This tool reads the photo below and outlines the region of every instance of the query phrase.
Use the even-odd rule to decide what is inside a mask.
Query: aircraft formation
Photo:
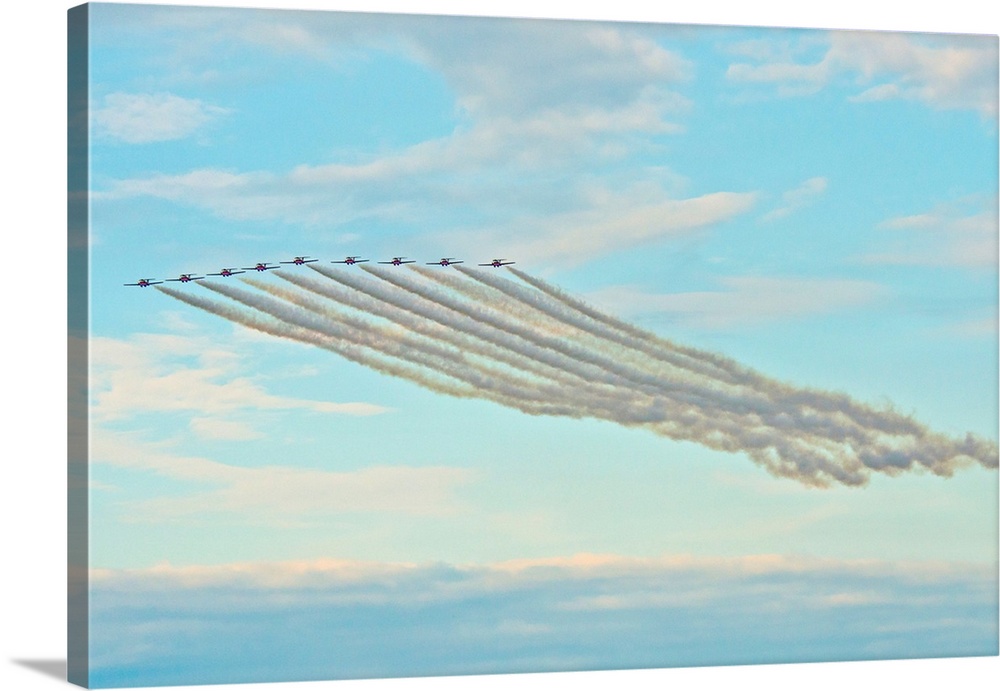
[[[306,256],[297,256],[290,260],[278,262],[258,262],[254,266],[238,268],[222,268],[219,272],[206,274],[209,276],[228,277],[250,271],[263,272],[280,269],[282,264],[287,264],[299,266],[320,260]],[[204,280],[207,276],[199,276],[192,273],[182,273],[179,277],[160,280],[152,278],[141,278],[135,283],[122,284],[126,286],[147,287],[160,284],[166,281],[187,283],[193,281]],[[341,260],[335,260],[330,263],[338,264],[353,265],[371,261],[359,256],[348,256]],[[394,257],[390,260],[376,262],[380,264],[399,266],[406,264],[416,263],[416,260],[403,257]],[[436,265],[445,267],[465,262],[452,257],[444,257],[437,261],[424,263],[428,265]],[[508,260],[495,258],[488,262],[477,266],[497,268],[516,263]]]

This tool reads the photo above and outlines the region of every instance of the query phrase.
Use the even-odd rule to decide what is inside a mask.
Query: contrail
[[[588,312],[597,313],[581,304],[586,311],[575,308],[572,302],[561,301],[544,292],[527,290],[512,281],[496,276],[492,272],[456,266],[457,270],[469,277],[523,303],[527,306],[578,330],[617,347],[620,352],[622,346],[654,359],[649,362],[660,365],[664,364],[717,380],[723,383],[740,383],[739,379],[726,369],[720,367],[710,359],[692,356],[690,352],[654,346],[648,339],[639,338],[628,331],[614,328],[604,321],[593,319]]]
[[[894,474],[920,466],[945,476],[970,463],[997,468],[997,443],[970,435],[956,440],[933,432],[910,417],[860,404],[843,394],[799,388],[773,380],[722,356],[679,345],[596,310],[558,288],[513,268],[521,283],[463,267],[449,273],[411,267],[412,272],[362,266],[364,273],[309,266],[327,280],[314,280],[290,273],[282,276],[291,286],[283,288],[266,281],[243,279],[258,292],[212,283],[199,284],[237,302],[239,306],[193,297],[181,291],[159,288],[166,294],[233,321],[276,335],[323,347],[353,361],[447,395],[487,400],[531,414],[597,418],[730,452],[742,452],[774,474],[822,487],[832,482],[862,486],[872,471]]]
[[[288,282],[346,306],[386,319],[420,334],[447,342],[468,352],[544,377],[555,378],[560,381],[566,380],[564,370],[539,363],[521,356],[514,350],[501,347],[480,336],[470,335],[469,330],[458,327],[443,315],[430,316],[415,309],[404,309],[391,302],[374,297],[370,294],[344,288],[329,281],[318,282],[297,274],[286,274],[279,276]]]
[[[683,354],[693,360],[703,360],[725,373],[727,381],[752,387],[757,390],[767,390],[771,396],[779,396],[789,404],[824,411],[842,413],[864,426],[877,426],[886,433],[920,435],[924,430],[915,420],[889,410],[878,410],[859,404],[843,394],[793,387],[766,377],[757,372],[721,355],[679,345],[594,309],[582,301],[540,279],[513,268],[507,267],[517,277],[542,292],[596,322],[609,327],[612,331],[628,335],[651,347],[647,352],[654,357],[669,357],[675,352]]]
[[[739,373],[752,375],[750,380],[759,386],[742,388],[750,398],[708,388],[699,390],[682,381],[660,382],[662,394],[702,408],[702,412],[716,419],[724,413],[741,413],[752,416],[741,423],[748,429],[763,425],[772,427],[774,442],[769,448],[780,448],[782,439],[795,435],[849,444],[849,455],[837,454],[853,463],[860,460],[871,469],[893,472],[899,465],[902,454],[910,464],[917,463],[941,474],[950,474],[963,455],[974,454],[973,459],[988,467],[996,467],[995,443],[978,444],[968,440],[955,444],[941,437],[933,438],[930,432],[911,419],[889,411],[879,411],[857,404],[844,395],[792,389],[734,364],[731,369]],[[418,286],[394,273],[366,267],[368,273],[378,276],[401,288],[522,336],[526,335],[508,320],[499,322],[477,307],[463,306],[451,298],[424,286]],[[655,386],[655,382],[639,377],[606,360],[598,361],[592,352],[581,359],[623,376],[634,384]],[[899,441],[888,443],[879,439],[885,435],[910,435],[917,438],[905,444],[912,447],[907,453],[901,454]],[[526,336],[537,344],[572,355],[567,344],[547,339],[541,341]],[[716,435],[688,437],[711,446],[720,442]],[[707,354],[716,363],[729,363],[724,357]],[[701,355],[702,351],[685,349],[686,355]],[[809,462],[810,469],[824,467],[820,462]],[[518,313],[507,304],[504,314]],[[605,322],[615,324],[617,320],[605,315]],[[743,434],[748,439],[758,440],[759,435]],[[694,431],[698,426],[688,424],[687,429]],[[641,330],[631,327],[633,333],[642,334]],[[815,403],[814,410],[806,408],[809,403]],[[778,400],[774,400],[774,393],[782,394]],[[584,308],[593,314],[600,314],[590,308]],[[686,395],[694,393],[694,400]]]
[[[437,366],[452,376],[488,391],[494,391],[505,397],[531,398],[550,402],[547,411],[551,415],[556,407],[550,403],[565,397],[567,385],[573,387],[574,417],[583,415],[608,419],[628,425],[654,422],[663,418],[666,414],[650,412],[662,408],[662,403],[647,397],[645,401],[635,394],[587,381],[580,376],[574,381],[564,371],[551,367],[541,367],[509,350],[505,350],[486,340],[477,342],[447,329],[426,330],[426,322],[411,322],[417,317],[405,317],[408,313],[393,314],[363,299],[357,302],[329,286],[319,285],[305,278],[288,275],[286,280],[338,301],[366,305],[372,313],[392,316],[426,334],[461,347],[463,351],[499,361],[538,377],[530,379],[516,373],[487,367],[464,358],[457,361],[471,369],[479,370],[485,377],[471,378],[453,370],[452,363],[440,364],[445,360],[456,360],[453,352],[441,355],[436,344],[410,341],[406,346],[441,357]],[[263,281],[252,279],[242,280],[285,300],[355,328],[362,328],[358,322],[303,294],[285,290]],[[365,328],[377,335],[382,327],[369,323]],[[631,404],[623,411],[612,406],[627,403]],[[413,350],[404,355],[413,360]],[[572,415],[564,409],[561,415]],[[268,309],[273,314],[279,313],[272,309]]]
[[[583,376],[610,383],[627,384],[649,395],[666,397],[683,404],[692,405],[717,415],[723,413],[758,416],[765,425],[775,425],[784,417],[792,416],[799,425],[785,427],[800,433],[818,433],[844,442],[853,439],[869,444],[871,435],[869,430],[833,419],[829,415],[801,414],[801,406],[783,408],[761,391],[754,389],[721,389],[703,381],[691,381],[685,378],[665,377],[660,373],[634,367],[603,350],[583,347],[576,342],[537,335],[528,326],[515,322],[508,309],[502,314],[497,310],[488,312],[479,305],[468,306],[430,286],[417,285],[397,272],[365,267],[367,272],[408,291],[519,336],[541,347],[553,350],[591,366]]]
[[[448,328],[463,332],[541,363],[585,382],[595,383],[599,379],[607,379],[606,374],[561,353],[539,346],[529,337],[525,338],[525,330],[513,327],[513,332],[487,316],[478,319],[474,315],[486,315],[482,307],[467,307],[454,303],[445,305],[412,293],[383,287],[381,283],[333,271],[324,267],[312,266],[313,270],[367,295],[436,322]],[[617,379],[612,379],[609,384],[617,386],[622,383]]]
[[[279,301],[265,295],[251,293],[232,286],[205,283],[201,285],[300,328],[316,331],[328,337],[347,341],[439,372],[470,386],[465,391],[454,389],[449,394],[467,398],[485,398],[534,415],[548,415],[578,417],[599,415],[604,411],[599,407],[593,411],[586,403],[574,405],[560,400],[554,387],[513,380],[499,371],[474,366],[457,350],[448,350],[435,343],[416,338],[406,332],[392,333],[375,325],[319,307],[323,317],[302,306]]]
[[[475,392],[469,387],[462,387],[440,381],[428,376],[418,369],[392,362],[381,356],[368,353],[363,349],[320,334],[309,329],[293,326],[277,319],[270,318],[223,303],[188,294],[187,292],[163,286],[155,286],[159,291],[188,304],[247,327],[268,334],[317,346],[333,352],[347,359],[388,375],[410,380],[437,392],[459,397],[467,397]]]

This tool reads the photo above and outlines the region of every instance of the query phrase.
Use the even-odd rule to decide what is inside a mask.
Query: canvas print
[[[69,680],[91,688],[998,655],[997,36],[955,35],[91,3],[69,11],[69,532]]]

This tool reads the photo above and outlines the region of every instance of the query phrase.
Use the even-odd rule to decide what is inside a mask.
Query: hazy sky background
[[[995,238],[995,112],[984,111],[975,55],[953,49],[965,89],[953,94],[937,75],[942,46],[905,44],[891,56],[841,45],[820,34],[710,33],[711,41],[671,30],[650,39],[648,26],[621,43],[606,35],[599,50],[642,63],[632,82],[580,93],[560,92],[542,63],[502,76],[521,87],[516,100],[505,100],[474,72],[455,67],[477,47],[437,41],[371,49],[362,38],[341,56],[296,26],[265,35],[248,26],[230,41],[137,40],[125,71],[94,90],[96,189],[105,195],[95,210],[94,288],[95,380],[109,386],[96,407],[95,526],[95,566],[112,568],[321,558],[484,564],[600,551],[627,559],[677,554],[735,558],[768,552],[805,557],[995,561],[995,474],[974,468],[948,480],[928,476],[876,477],[867,488],[817,491],[771,477],[740,455],[719,454],[600,423],[529,419],[486,403],[444,400],[301,347],[256,337],[122,282],[308,253],[327,258],[357,252],[375,256],[516,255],[519,265],[657,332],[728,355],[796,384],[835,388],[868,401],[889,400],[941,432],[995,437],[995,268],[981,259]],[[377,503],[345,515],[326,507],[240,501],[239,491],[268,485],[276,461],[302,480],[367,482],[371,467],[406,467],[429,481],[415,486],[399,473],[394,512]],[[296,64],[309,99],[276,92],[266,73]],[[382,102],[360,99],[372,78],[402,85]],[[516,436],[519,446],[483,444],[491,429]],[[152,373],[160,378],[148,397],[127,394]],[[261,470],[247,486],[235,482],[239,469]],[[612,227],[620,241],[582,241]],[[177,476],[178,458],[186,458],[195,475]],[[452,515],[427,515],[427,503],[447,507]],[[140,56],[162,50],[159,66]],[[213,505],[219,491],[236,500]]]
[[[996,194],[996,44],[988,38],[457,18],[298,13],[94,5],[92,18],[93,224],[92,276],[93,560],[99,568],[323,557],[486,562],[577,553],[738,555],[769,552],[830,556],[993,561],[995,473],[973,468],[947,480],[915,474],[820,492],[769,476],[744,458],[597,422],[533,418],[489,403],[445,398],[314,349],[262,337],[148,291],[121,287],[140,277],[164,278],[310,254],[327,261],[347,255],[517,259],[518,267],[674,340],[728,355],[781,380],[893,405],[942,433],[996,438]],[[261,490],[279,484],[327,487],[320,500]]]

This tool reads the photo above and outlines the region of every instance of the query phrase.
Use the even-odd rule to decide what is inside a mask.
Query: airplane
[[[293,260],[289,261],[283,261],[279,263],[284,264],[291,264],[300,265],[304,264],[319,261],[316,259],[311,259],[307,257],[300,256],[296,256]]]
[[[349,256],[344,259],[346,260],[338,261],[333,261],[330,263],[338,263],[342,264],[351,265],[355,264],[370,261],[367,259],[362,259],[357,256]]]
[[[233,268],[224,268],[218,273],[213,273],[208,275],[215,276],[219,276],[228,277],[237,274],[245,273],[243,270],[237,270]]]
[[[253,267],[243,267],[244,270],[255,270],[261,272],[268,270],[274,269],[278,269],[279,267],[266,262],[259,262]]]
[[[457,260],[453,258],[443,258],[437,262],[429,262],[426,264],[433,265],[448,266],[454,264],[459,264],[464,262],[461,260]]]
[[[188,282],[195,280],[201,280],[205,277],[198,277],[191,274],[181,274],[179,278],[171,279],[166,279],[167,281]]]
[[[145,287],[162,283],[164,281],[155,281],[154,279],[150,279],[142,278],[144,279],[139,279],[137,283],[127,284],[122,284],[125,286],[132,286]]]
[[[413,263],[416,261],[414,260],[407,260],[403,257],[394,257],[391,261],[381,262],[377,262],[383,264],[391,264],[395,266],[398,266],[402,264]]]
[[[512,261],[506,261],[502,259],[493,259],[491,262],[483,264],[479,264],[479,266],[490,266],[495,268],[516,263]]]

